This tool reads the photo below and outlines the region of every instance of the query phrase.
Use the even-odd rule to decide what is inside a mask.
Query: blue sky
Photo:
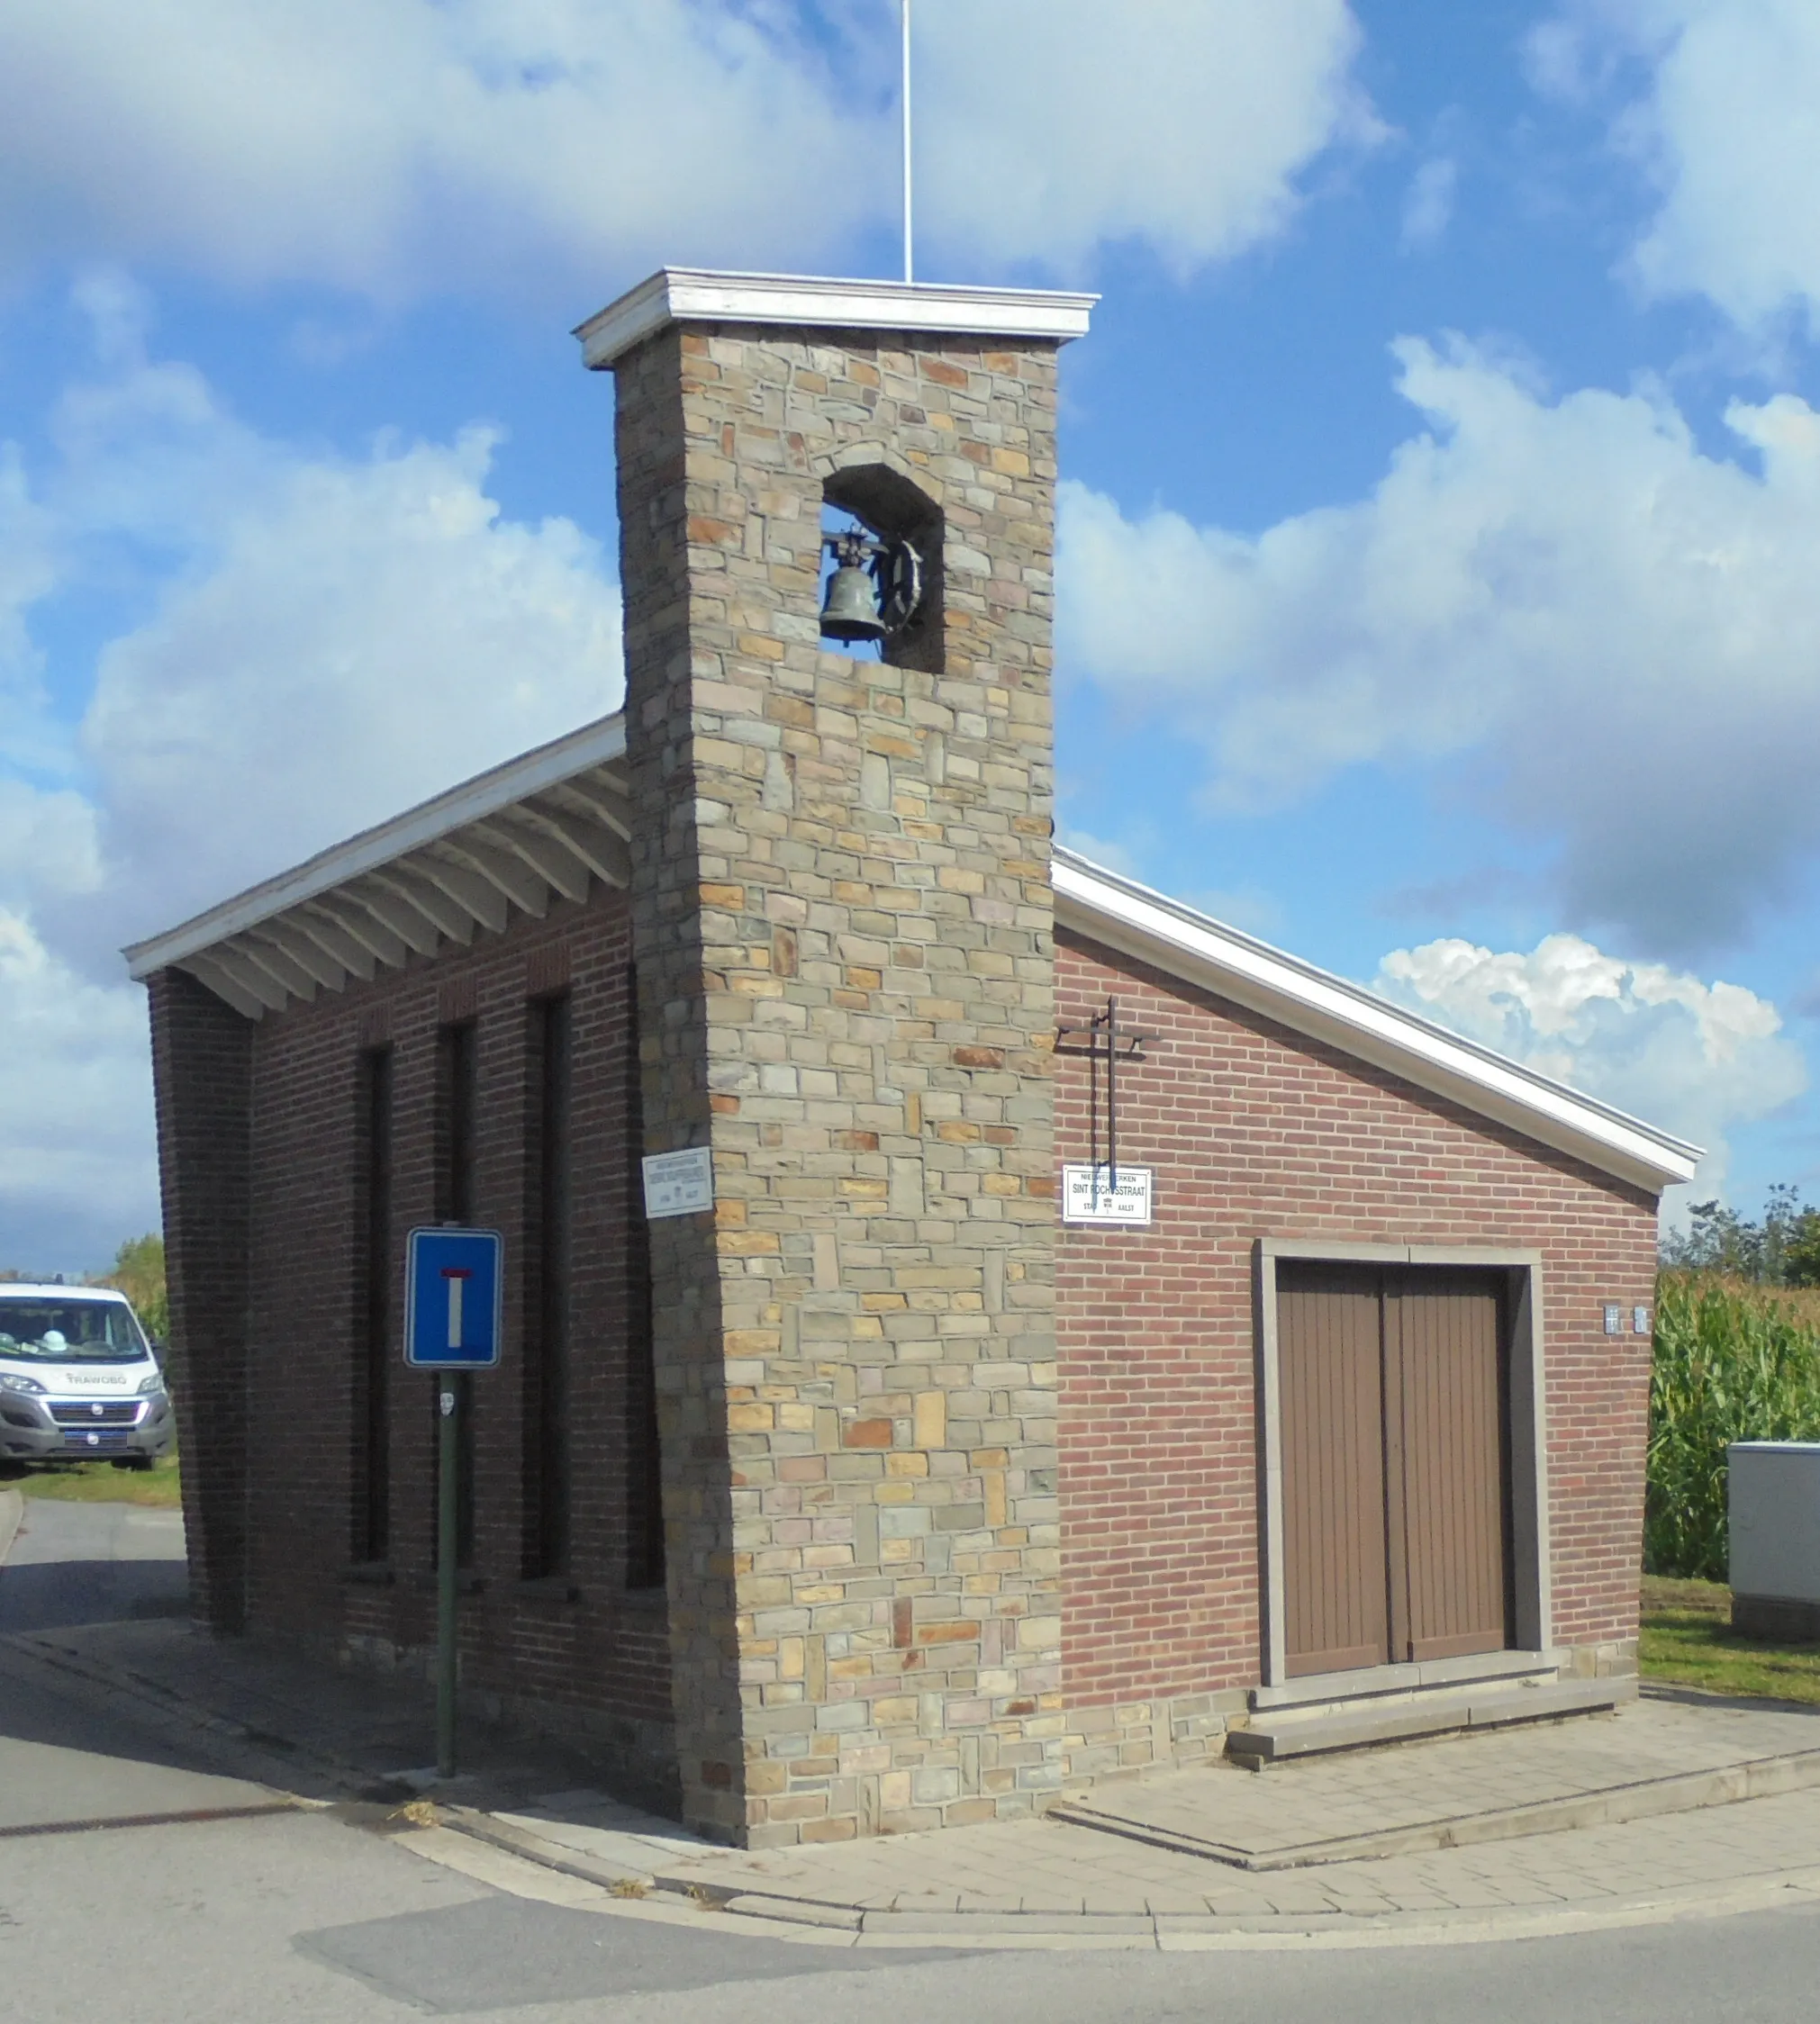
[[[927,277],[1096,288],[1094,334],[1065,357],[1058,624],[1061,828],[1084,850],[1709,1145],[1704,1183],[1751,1209],[1775,1179],[1820,1186],[1815,753],[1820,750],[1820,20],[1809,0],[917,0],[919,270]],[[116,948],[618,700],[618,614],[609,384],[581,370],[569,327],[663,262],[889,275],[896,269],[895,6],[858,0],[11,0],[0,30],[0,1263],[80,1270],[157,1219],[143,1005]]]

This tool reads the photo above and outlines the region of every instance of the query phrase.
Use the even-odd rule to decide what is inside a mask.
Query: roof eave
[[[229,899],[183,924],[128,945],[123,951],[131,977],[140,981],[160,969],[179,965],[243,932],[406,854],[588,769],[623,758],[625,745],[623,712],[593,722],[484,773]]]
[[[1398,1075],[1402,1079],[1652,1193],[1692,1179],[1701,1151],[1359,989],[1064,850],[1056,851],[1055,878],[1057,919],[1064,926]]]

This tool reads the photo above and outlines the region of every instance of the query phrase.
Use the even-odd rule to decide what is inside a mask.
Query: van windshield
[[[128,1307],[119,1302],[0,1298],[0,1360],[33,1360],[66,1364],[131,1362],[140,1360],[149,1353]]]

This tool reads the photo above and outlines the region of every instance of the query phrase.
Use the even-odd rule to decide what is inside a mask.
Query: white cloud
[[[123,1237],[158,1227],[159,1212],[144,993],[129,985],[102,986],[84,980],[54,957],[23,915],[0,909],[0,1265],[41,1271],[81,1271],[106,1263]]]
[[[144,358],[131,301],[116,289],[89,290],[106,369],[65,392],[50,421],[59,456],[32,507],[53,525],[71,583],[85,567],[113,576],[122,550],[142,557],[157,588],[148,617],[103,648],[92,697],[68,760],[86,792],[0,783],[0,902],[61,895],[50,934],[59,954],[103,963],[113,943],[174,921],[499,760],[616,709],[622,691],[620,592],[596,541],[561,518],[530,525],[505,520],[486,487],[495,437],[477,427],[447,444],[382,439],[364,456],[302,450],[257,433],[230,413],[194,366]]]
[[[174,260],[237,283],[313,280],[393,299],[428,286],[520,278],[555,256],[568,282],[620,261],[751,254],[759,261],[840,231],[889,154],[838,109],[814,63],[789,54],[741,8],[650,0],[13,0],[0,14],[1,238],[21,255],[78,246],[105,256]]]
[[[142,994],[121,980],[117,944],[176,921],[438,790],[618,707],[622,688],[619,591],[596,542],[563,519],[529,525],[506,520],[487,490],[493,436],[475,428],[451,443],[382,441],[360,456],[297,449],[239,422],[193,366],[144,359],[130,291],[95,294],[105,370],[66,393],[51,420],[54,456],[33,496],[15,463],[14,497],[59,560],[23,584],[19,658],[31,660],[30,610],[36,597],[121,576],[123,555],[144,556],[160,587],[144,620],[107,645],[80,729],[60,727],[52,784],[22,773],[16,739],[0,748],[15,770],[0,773],[0,1262],[70,1270],[105,1261],[120,1240],[157,1223]]]
[[[1426,251],[1438,244],[1453,217],[1458,177],[1457,165],[1451,158],[1436,157],[1423,163],[1413,176],[1404,200],[1400,230],[1401,244],[1408,251]]]
[[[41,790],[23,781],[0,776],[0,909],[94,892],[104,881],[95,804],[73,789]]]
[[[1763,325],[1793,303],[1820,321],[1820,212],[1809,194],[1820,183],[1820,13],[1809,0],[1571,0],[1531,45],[1537,82],[1558,93],[1581,92],[1619,57],[1643,60],[1648,83],[1616,123],[1617,143],[1641,163],[1660,193],[1660,207],[1634,253],[1634,272],[1652,293],[1701,293],[1745,327]]]
[[[1743,462],[1702,455],[1680,414],[1661,395],[1584,390],[1555,401],[1480,353],[1400,343],[1401,390],[1425,418],[1368,499],[1290,518],[1255,537],[1195,526],[1168,511],[1129,520],[1110,499],[1064,485],[1058,583],[1063,667],[1148,706],[1209,751],[1209,800],[1226,810],[1290,805],[1350,765],[1431,764],[1515,828],[1559,841],[1558,891],[1572,921],[1612,924],[1668,953],[1731,940],[1820,841],[1812,761],[1820,728],[1820,415],[1790,395],[1729,411]]]
[[[173,262],[237,285],[317,281],[393,302],[423,292],[559,286],[580,308],[663,259],[755,267],[828,260],[896,214],[894,22],[883,1],[829,43],[821,10],[789,0],[12,0],[0,13],[0,258],[68,255]],[[1145,236],[1180,266],[1228,253],[1277,229],[1293,206],[1292,178],[1329,142],[1372,131],[1348,70],[1359,39],[1345,0],[1151,0],[1138,19],[1093,0],[924,0],[919,11],[920,149],[925,221],[945,258],[1074,267],[1103,239]]]
[[[149,623],[105,648],[82,741],[99,777],[116,901],[109,918],[140,934],[166,924],[498,761],[617,708],[622,692],[619,597],[595,543],[565,520],[531,527],[503,520],[484,485],[493,438],[475,429],[452,445],[383,446],[365,462],[299,461],[241,506],[208,574],[175,588]]]
[[[1712,982],[1657,964],[1626,964],[1576,935],[1557,933],[1529,952],[1499,952],[1449,938],[1387,954],[1373,986],[1378,991],[1563,1082],[1707,1148],[1694,1192],[1723,1190],[1729,1155],[1728,1135],[1736,1126],[1768,1116],[1801,1094],[1808,1081],[1804,1055],[1783,1034],[1776,1006],[1735,984]]]
[[[1381,131],[1349,73],[1362,38],[1345,0],[1236,0],[1215,8],[1200,0],[1150,0],[1139,10],[1104,5],[1101,0],[927,0],[919,15],[928,77],[919,85],[919,184],[946,250],[998,263],[1034,259],[1077,271],[1100,242],[1144,237],[1179,271],[1231,253],[1276,232],[1295,209],[1295,176],[1335,140],[1369,143]]]
[[[27,628],[29,609],[52,589],[59,576],[56,534],[51,518],[32,494],[17,446],[0,442],[0,759],[25,764],[41,761],[47,745],[57,742],[43,723],[41,659]]]

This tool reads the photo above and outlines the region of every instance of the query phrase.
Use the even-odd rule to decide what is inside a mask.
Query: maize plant
[[[1665,1272],[1659,1281],[1655,1318],[1644,1538],[1645,1569],[1652,1573],[1725,1581],[1727,1577],[1727,1445],[1736,1441],[1820,1439],[1820,1333],[1810,1318],[1814,1303],[1699,1273]]]

